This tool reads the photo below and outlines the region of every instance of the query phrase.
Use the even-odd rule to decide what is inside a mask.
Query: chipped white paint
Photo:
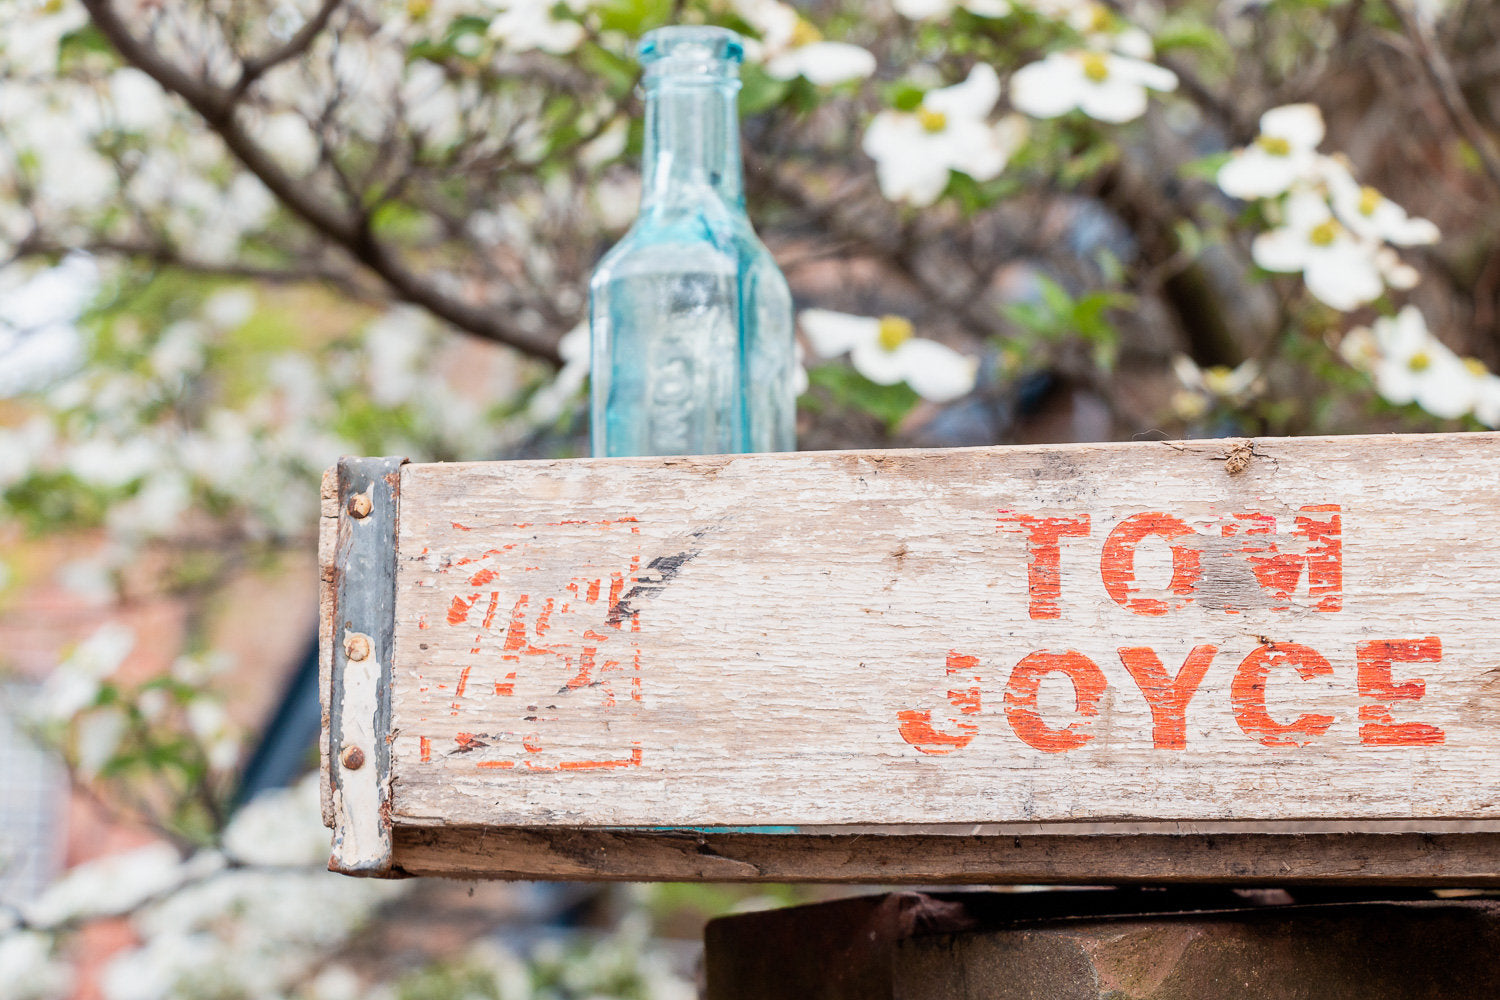
[[[1492,468],[1495,434],[1256,440],[1248,467],[1227,474],[1228,442],[408,466],[402,472],[392,720],[393,820],[399,827],[931,826],[1143,821],[1157,823],[1500,820],[1493,777],[1500,765],[1500,546],[1492,535],[1500,488]]]
[[[382,792],[376,759],[378,739],[375,722],[378,703],[378,687],[381,671],[377,658],[368,655],[360,660],[347,660],[343,670],[342,717],[342,743],[328,763],[338,777],[332,786],[333,827],[334,833],[331,868],[342,870],[358,870],[379,867],[391,852],[390,831],[380,820]],[[345,767],[340,757],[351,748],[359,748],[364,762],[357,768]],[[342,636],[346,647],[358,637],[368,646],[368,638],[346,629]]]

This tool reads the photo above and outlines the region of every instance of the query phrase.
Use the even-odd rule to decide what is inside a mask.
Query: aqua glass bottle
[[[734,32],[711,27],[668,27],[647,34],[639,47],[646,103],[643,191],[638,219],[622,240],[600,262],[590,283],[592,444],[595,456],[679,455],[794,450],[795,444],[794,352],[790,295],[784,277],[754,233],[745,211],[737,107],[742,42]]]

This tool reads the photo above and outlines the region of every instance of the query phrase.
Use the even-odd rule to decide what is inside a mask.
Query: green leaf
[[[585,69],[604,80],[612,94],[618,97],[622,97],[630,92],[634,87],[638,78],[638,68],[632,59],[593,43],[588,43],[579,50],[579,59]]]
[[[463,35],[470,34],[486,35],[490,24],[490,19],[483,17],[471,15],[465,15],[457,18],[451,23],[446,33],[445,39],[450,45]]]
[[[1043,275],[1039,275],[1037,280],[1043,301],[1053,316],[1059,318],[1070,316],[1073,310],[1074,304],[1072,297],[1060,284]]]
[[[885,87],[884,96],[886,103],[897,110],[905,112],[912,112],[921,104],[925,96],[925,89],[907,81],[900,81]]]
[[[672,0],[608,0],[595,8],[599,15],[601,28],[607,31],[620,31],[637,38],[652,28],[666,24],[671,17],[672,9]]]
[[[1179,251],[1191,259],[1196,259],[1202,252],[1204,248],[1204,240],[1200,229],[1190,219],[1178,219],[1173,226],[1173,230],[1178,242]]]
[[[1214,182],[1220,169],[1235,155],[1232,151],[1214,153],[1185,163],[1178,168],[1178,172],[1181,177],[1188,179],[1195,179]]]
[[[756,115],[777,106],[788,94],[791,89],[792,81],[782,80],[771,77],[759,65],[747,64],[742,69],[742,85],[738,100],[739,109],[742,116]]]
[[[1193,50],[1219,55],[1227,55],[1231,50],[1223,34],[1207,24],[1185,18],[1170,18],[1153,33],[1153,41],[1157,52],[1163,53],[1179,50]]]
[[[880,420],[892,431],[921,399],[905,382],[887,386],[876,384],[846,365],[831,363],[812,367],[808,372],[810,385],[815,390],[823,390],[837,406],[870,414]]]

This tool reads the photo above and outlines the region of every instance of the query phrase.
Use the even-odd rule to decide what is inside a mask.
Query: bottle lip
[[[697,77],[712,80],[737,79],[744,52],[743,38],[734,31],[721,27],[680,25],[658,28],[646,34],[636,50],[647,81],[664,77],[689,78]]]

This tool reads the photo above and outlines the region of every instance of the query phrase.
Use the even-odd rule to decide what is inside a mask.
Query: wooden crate
[[[1490,531],[1500,506],[1493,433],[419,465],[392,459],[347,459],[325,477],[322,527],[325,819],[334,831],[333,869],[354,873],[562,878],[923,882],[1346,881],[1500,884],[1497,711],[1500,706],[1500,549]]]

